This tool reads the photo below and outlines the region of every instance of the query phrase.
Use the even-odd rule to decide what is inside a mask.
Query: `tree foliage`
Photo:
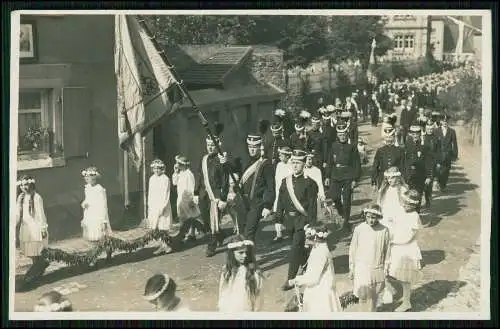
[[[326,58],[332,63],[338,63],[346,59],[359,59],[363,62],[367,62],[370,53],[372,38],[376,37],[377,42],[376,55],[384,54],[393,42],[383,34],[383,25],[380,20],[380,16],[280,16],[264,15],[260,16],[186,15],[165,15],[161,16],[146,16],[147,22],[151,29],[156,32],[162,41],[173,44],[222,44],[227,45],[260,44],[275,45],[283,50],[286,67],[302,66],[303,67],[320,58]]]

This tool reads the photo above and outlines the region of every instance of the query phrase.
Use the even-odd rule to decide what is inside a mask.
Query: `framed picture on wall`
[[[32,61],[36,60],[37,54],[36,26],[34,21],[21,21],[20,28],[20,37],[19,41],[20,43],[19,47],[21,61]]]

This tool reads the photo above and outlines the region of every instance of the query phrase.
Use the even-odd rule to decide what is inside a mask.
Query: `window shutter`
[[[63,127],[63,150],[65,158],[69,158],[87,156],[91,145],[91,99],[89,89],[85,87],[64,87],[62,91]]]

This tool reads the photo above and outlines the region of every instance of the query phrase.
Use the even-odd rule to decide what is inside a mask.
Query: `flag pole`
[[[146,140],[145,136],[141,137],[142,158],[142,173],[143,193],[143,219],[147,219],[147,183],[146,178],[147,180],[146,167],[146,161],[145,142],[145,138]]]
[[[176,71],[173,65],[171,65],[164,51],[156,39],[156,35],[153,34],[147,25],[142,15],[136,15],[138,23],[148,36],[151,40],[156,50],[160,55],[162,59],[167,66],[170,70],[180,89],[183,94],[189,101],[193,110],[195,111],[200,121],[202,126],[205,128],[206,132],[211,139],[215,140],[214,136],[209,126],[209,122],[208,121],[203,114],[199,109],[185,87],[182,80],[179,79]],[[238,194],[240,194],[246,209],[248,210],[250,209],[250,205],[247,199],[243,193],[239,184],[235,184],[235,189]],[[214,144],[219,155],[224,155],[218,143]],[[236,178],[232,170],[229,170],[229,174],[231,178],[234,182],[237,182]]]

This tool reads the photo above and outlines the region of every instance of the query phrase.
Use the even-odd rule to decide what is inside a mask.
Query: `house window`
[[[415,36],[411,34],[407,34],[409,35],[398,35],[394,37],[394,50],[397,51],[413,50],[414,48],[414,44]]]
[[[47,133],[51,131],[49,122],[50,113],[49,98],[51,93],[50,89],[28,89],[20,91],[19,96],[18,119],[18,155],[26,155],[40,153],[50,153],[46,146]]]

